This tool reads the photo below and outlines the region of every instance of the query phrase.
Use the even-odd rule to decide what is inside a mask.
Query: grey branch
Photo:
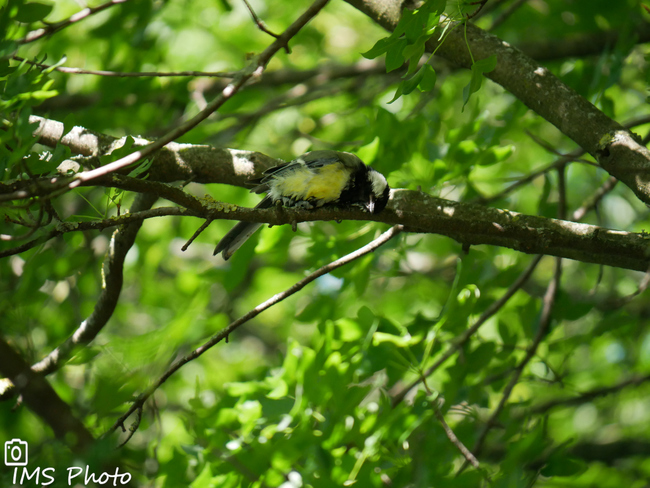
[[[318,278],[354,261],[374,251],[397,235],[402,231],[402,227],[398,225],[391,228],[366,245],[320,268],[287,289],[275,295],[232,322],[226,327],[214,335],[210,339],[187,355],[179,358],[144,392],[139,396],[126,413],[121,416],[113,425],[107,434],[116,430],[120,427],[124,428],[124,422],[135,412],[142,408],[147,399],[170,377],[183,366],[197,358],[223,340],[227,341],[230,334],[243,324],[249,321],[267,309],[297,293]]]
[[[103,328],[111,317],[116,306],[121,292],[123,281],[123,265],[127,253],[135,241],[136,236],[142,224],[141,220],[123,226],[112,238],[111,245],[104,267],[105,283],[93,311],[89,317],[81,323],[75,332],[58,347],[39,362],[32,366],[31,371],[37,376],[48,374],[58,369],[63,362],[68,359],[77,346],[85,345],[92,341]],[[132,210],[136,212],[149,209],[158,198],[152,194],[141,194],[136,197]],[[16,393],[15,382],[13,386],[7,385],[0,393],[0,400],[6,400]]]
[[[94,441],[92,434],[87,430],[82,422],[74,416],[69,405],[65,403],[49,384],[44,377],[34,372],[21,356],[0,337],[0,373],[4,375],[14,383],[22,397],[25,404],[48,425],[51,427],[56,437],[63,440],[69,436],[72,450],[78,453],[86,451]]]
[[[277,164],[277,160],[257,152],[231,149],[222,149],[207,145],[193,145],[170,142],[152,156],[153,160],[149,174],[149,179],[161,182],[186,181],[191,180],[198,183],[221,183],[239,186],[244,186],[255,173]],[[30,122],[39,124],[34,133],[39,143],[53,148],[59,140],[76,154],[90,157],[82,162],[88,165],[99,165],[99,156],[110,153],[124,144],[125,138],[118,139],[76,126],[64,135],[64,125],[60,122],[31,115]],[[134,147],[145,147],[151,142],[141,138],[135,138]]]
[[[502,246],[530,254],[546,254],[586,262],[630,269],[646,272],[650,264],[648,252],[650,237],[644,233],[632,233],[562,220],[521,214],[511,211],[440,199],[416,191],[398,190],[393,192],[391,204],[383,213],[375,215],[352,209],[319,209],[312,211],[289,209],[277,213],[274,209],[246,209],[213,201],[195,198],[179,189],[158,182],[190,179],[202,183],[223,183],[243,186],[270,166],[277,163],[276,159],[259,153],[171,143],[155,154],[148,181],[114,175],[103,176],[89,183],[105,186],[113,186],[137,192],[152,193],[190,209],[206,219],[231,219],[280,225],[292,222],[347,219],[352,220],[373,220],[392,225],[401,224],[409,231],[441,234],[450,237],[467,246],[484,244]],[[74,148],[92,148],[93,155],[102,149],[106,137],[75,127],[62,141]],[[38,118],[41,123],[38,134],[42,143],[54,144],[62,134],[62,124]],[[27,189],[8,186],[4,188],[0,186],[0,200],[7,199]],[[6,191],[14,191],[8,197]]]
[[[472,59],[481,60],[493,55],[497,56],[497,67],[485,76],[501,86],[575,142],[595,158],[606,171],[631,188],[642,201],[650,205],[650,151],[639,143],[634,135],[620,124],[608,117],[587,100],[561,81],[547,69],[515,47],[470,23],[465,25],[455,22],[451,22],[443,41],[439,43],[435,34],[426,45],[429,53],[437,49],[436,54],[460,67],[471,68]],[[402,1],[396,0],[346,0],[352,5],[366,14],[389,31],[394,30],[400,18]]]

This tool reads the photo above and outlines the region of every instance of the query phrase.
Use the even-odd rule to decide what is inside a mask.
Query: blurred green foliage
[[[480,246],[465,252],[457,242],[435,235],[403,234],[369,255],[330,274],[263,313],[167,380],[145,407],[139,429],[125,447],[113,451],[103,443],[83,460],[69,452],[30,411],[7,400],[0,405],[0,442],[18,437],[30,443],[30,466],[100,465],[111,455],[144,486],[169,487],[431,486],[440,487],[492,487],[645,486],[650,482],[650,385],[625,384],[606,395],[582,395],[650,374],[649,293],[626,299],[638,290],[644,274],[565,260],[551,325],[489,433],[478,457],[482,467],[459,470],[465,459],[447,437],[434,411],[438,408],[460,441],[471,450],[538,330],[544,292],[553,276],[554,258],[544,257],[529,281],[439,368],[400,402],[393,399],[441,357],[517,279],[533,258],[508,249]],[[513,192],[502,193],[509,185],[576,148],[573,143],[497,85],[480,81],[494,60],[478,60],[470,73],[431,58],[431,64],[419,65],[424,43],[444,7],[454,17],[470,8],[458,2],[433,1],[404,17],[403,29],[391,36],[345,2],[332,2],[291,41],[291,53],[279,52],[269,64],[268,73],[289,73],[288,81],[250,85],[180,141],[254,150],[285,160],[312,149],[352,150],[386,175],[392,187],[407,188],[465,202],[494,197],[491,206],[556,218],[559,199],[557,173],[549,170]],[[51,174],[70,155],[69,148],[34,146],[29,115],[36,114],[111,135],[155,138],[198,112],[222,87],[220,77],[119,77],[70,74],[35,67],[11,55],[46,64],[116,72],[237,71],[273,40],[255,27],[244,4],[237,0],[157,0],[119,3],[32,43],[18,43],[29,33],[75,15],[81,7],[73,0],[30,2],[11,0],[0,9],[0,114],[0,181]],[[47,379],[97,438],[130,406],[130,401],[164,372],[174,358],[189,352],[242,314],[304,277],[307,273],[372,241],[386,225],[357,222],[300,224],[296,233],[287,228],[263,229],[226,263],[211,256],[215,243],[233,224],[214,221],[184,253],[179,250],[201,224],[197,218],[165,218],[147,220],[126,259],[123,287],[117,309],[100,336]],[[514,46],[622,32],[618,42],[593,55],[551,59],[545,63],[552,72],[621,123],[647,115],[647,45],[637,43],[636,30],[647,19],[636,2],[532,0],[522,5],[493,32]],[[71,233],[0,261],[0,331],[28,362],[35,363],[63,342],[92,312],[102,288],[102,266],[112,231]],[[130,207],[134,195],[87,186],[51,201],[60,218],[87,221]],[[620,183],[584,221],[626,231],[650,231],[647,207]],[[609,176],[595,165],[577,161],[566,165],[568,215],[581,206]],[[311,3],[307,0],[249,1],[271,32],[280,33]],[[199,197],[208,192],[217,200],[253,206],[259,198],[239,188],[191,183],[185,189]],[[304,71],[357,64],[356,74],[312,80]],[[476,24],[488,28],[513,2],[490,1]],[[3,207],[2,234],[21,235],[26,228],[13,223],[23,209]],[[365,56],[382,60],[385,52],[386,70],[364,70]],[[0,469],[0,486],[11,486],[12,470]],[[632,129],[645,136],[647,122]],[[2,240],[0,251],[17,244]]]

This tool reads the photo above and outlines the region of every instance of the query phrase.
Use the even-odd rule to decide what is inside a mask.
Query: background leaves
[[[479,454],[480,468],[459,470],[465,459],[447,437],[434,411],[438,408],[460,441],[472,451],[539,331],[546,290],[554,275],[554,258],[544,257],[529,278],[492,312],[534,259],[524,253],[488,246],[467,247],[443,236],[404,233],[369,255],[316,281],[299,293],[271,308],[167,380],[146,405],[136,434],[116,456],[143,486],[450,486],[535,486],[641,486],[648,483],[648,377],[650,341],[644,274],[565,260],[549,326],[486,437]],[[499,59],[476,59],[471,71],[462,71],[425,52],[425,41],[445,35],[443,12],[458,19],[458,5],[429,0],[416,10],[405,10],[398,28],[390,35],[345,2],[331,2],[291,43],[292,52],[274,56],[267,73],[178,142],[254,150],[287,160],[311,149],[351,150],[387,176],[391,186],[553,218],[564,205],[568,216],[587,203],[609,176],[588,157],[568,158],[563,186],[555,162],[577,147],[501,87],[482,80]],[[273,40],[256,28],[242,2],[172,1],[120,3],[34,42],[20,43],[30,32],[53,25],[80,11],[77,2],[33,3],[14,1],[0,11],[1,175],[3,184],[51,174],[59,164],[74,157],[66,146],[47,147],[34,144],[29,115],[36,114],[116,137],[127,136],[124,152],[136,136],[155,138],[194,115],[226,86],[223,78],[192,76],[92,76],[43,69],[11,57],[14,53],[32,62],[114,72],[237,71]],[[323,222],[263,230],[226,263],[211,256],[215,243],[233,224],[215,220],[183,253],[180,249],[203,222],[193,216],[147,219],[125,259],[124,282],[116,310],[100,335],[47,380],[98,438],[167,367],[238,317],[317,268],[372,241],[386,225],[360,222]],[[548,69],[619,122],[637,121],[633,129],[643,138],[647,131],[647,46],[638,2],[570,2],[546,0],[508,9],[514,2],[488,2],[473,22],[543,60]],[[4,338],[32,365],[54,350],[92,314],[102,291],[113,230],[70,233],[0,261],[0,329]],[[37,204],[24,208],[3,207],[2,235],[20,236],[31,231],[19,218],[45,231],[61,220],[85,222],[125,213],[134,202],[133,193],[89,185],[52,200],[52,223],[39,215]],[[9,400],[0,404],[0,429],[5,439],[22,438],[30,443],[30,466],[56,466],[59,471],[81,461],[28,410]],[[583,221],[623,231],[649,230],[647,208],[623,185],[614,185],[595,208],[589,206]],[[310,2],[250,2],[272,32],[282,32]],[[241,188],[184,181],[187,193],[253,207],[260,199]],[[101,452],[87,455],[94,467],[110,457]],[[11,485],[11,470],[1,469],[0,485]],[[628,32],[609,44],[599,42],[613,32]],[[23,242],[2,240],[0,251]],[[131,176],[149,168],[141,163]]]

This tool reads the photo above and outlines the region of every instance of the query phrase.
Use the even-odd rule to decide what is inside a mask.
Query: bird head
[[[368,168],[367,177],[367,183],[370,189],[368,202],[364,205],[367,211],[374,214],[382,211],[386,207],[390,194],[390,188],[385,177],[382,174],[371,168]]]

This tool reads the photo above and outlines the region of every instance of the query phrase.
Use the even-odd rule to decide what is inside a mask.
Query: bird
[[[352,153],[329,150],[316,150],[304,154],[289,162],[284,162],[265,171],[262,178],[253,182],[257,185],[251,189],[252,193],[268,193],[254,208],[270,208],[276,204],[291,208],[310,209],[326,206],[342,208],[349,207],[359,207],[370,213],[377,214],[386,207],[390,194],[390,188],[385,177],[380,173],[367,165],[358,157]],[[214,256],[221,252],[224,260],[228,260],[263,224],[247,222],[239,222],[222,238],[215,248]]]

